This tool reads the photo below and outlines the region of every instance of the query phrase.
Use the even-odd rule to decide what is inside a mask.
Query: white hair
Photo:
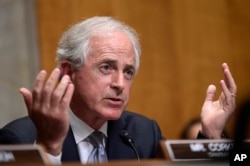
[[[64,60],[70,61],[74,68],[79,69],[83,66],[86,59],[90,51],[89,41],[92,36],[105,33],[108,31],[120,30],[124,32],[130,39],[134,49],[135,55],[135,68],[138,72],[140,61],[140,57],[141,51],[139,41],[137,34],[134,29],[123,23],[110,17],[102,16],[97,16],[85,20],[79,23],[74,25],[65,32],[59,42],[59,45],[57,51],[57,62],[59,66]]]

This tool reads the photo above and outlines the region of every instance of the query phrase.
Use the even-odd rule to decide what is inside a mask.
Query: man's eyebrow
[[[113,63],[117,63],[117,60],[112,59],[108,58],[106,58],[100,61],[102,63],[106,62]]]
[[[118,61],[114,59],[106,58],[102,60],[99,62],[104,63],[114,63],[112,64],[118,63]],[[130,68],[135,69],[135,66],[132,64],[126,64],[126,68]]]
[[[107,63],[114,64],[118,63],[118,61],[114,59],[108,58],[104,58],[106,59],[102,59],[99,63],[101,64],[102,63]],[[131,64],[126,64],[125,67],[126,69],[130,69],[135,70],[135,65]]]
[[[133,65],[128,64],[127,66],[126,64],[126,68],[135,70],[135,66]]]

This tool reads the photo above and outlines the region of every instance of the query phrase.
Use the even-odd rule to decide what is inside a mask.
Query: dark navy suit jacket
[[[138,152],[141,159],[148,159],[156,157],[160,147],[159,143],[162,138],[161,132],[157,123],[153,120],[151,120],[145,117],[132,112],[124,111],[120,119],[113,121],[108,121],[108,136],[106,148],[107,154],[109,160],[130,159],[138,159],[133,149],[129,146],[123,142],[119,136],[120,130],[126,130],[130,135],[134,142],[135,147]],[[32,121],[29,117],[24,117],[11,122],[5,126],[0,130],[0,144],[33,144],[36,138],[36,129]],[[67,136],[64,142],[62,153],[62,161],[80,161],[78,150],[74,138],[72,130],[70,128]]]

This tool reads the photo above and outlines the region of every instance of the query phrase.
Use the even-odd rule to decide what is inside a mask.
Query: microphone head
[[[119,135],[123,142],[129,145],[130,146],[131,146],[131,142],[132,144],[133,142],[132,138],[128,135],[130,134],[125,130],[121,130]]]
[[[135,153],[138,160],[139,162],[140,158],[138,152],[134,144],[133,140],[130,136],[128,132],[125,130],[121,130],[119,134],[120,137],[122,141],[133,149]]]

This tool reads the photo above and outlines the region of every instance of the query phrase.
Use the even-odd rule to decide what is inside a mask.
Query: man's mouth
[[[108,100],[108,104],[115,107],[119,107],[123,105],[124,101],[123,99],[119,98],[105,98]]]

